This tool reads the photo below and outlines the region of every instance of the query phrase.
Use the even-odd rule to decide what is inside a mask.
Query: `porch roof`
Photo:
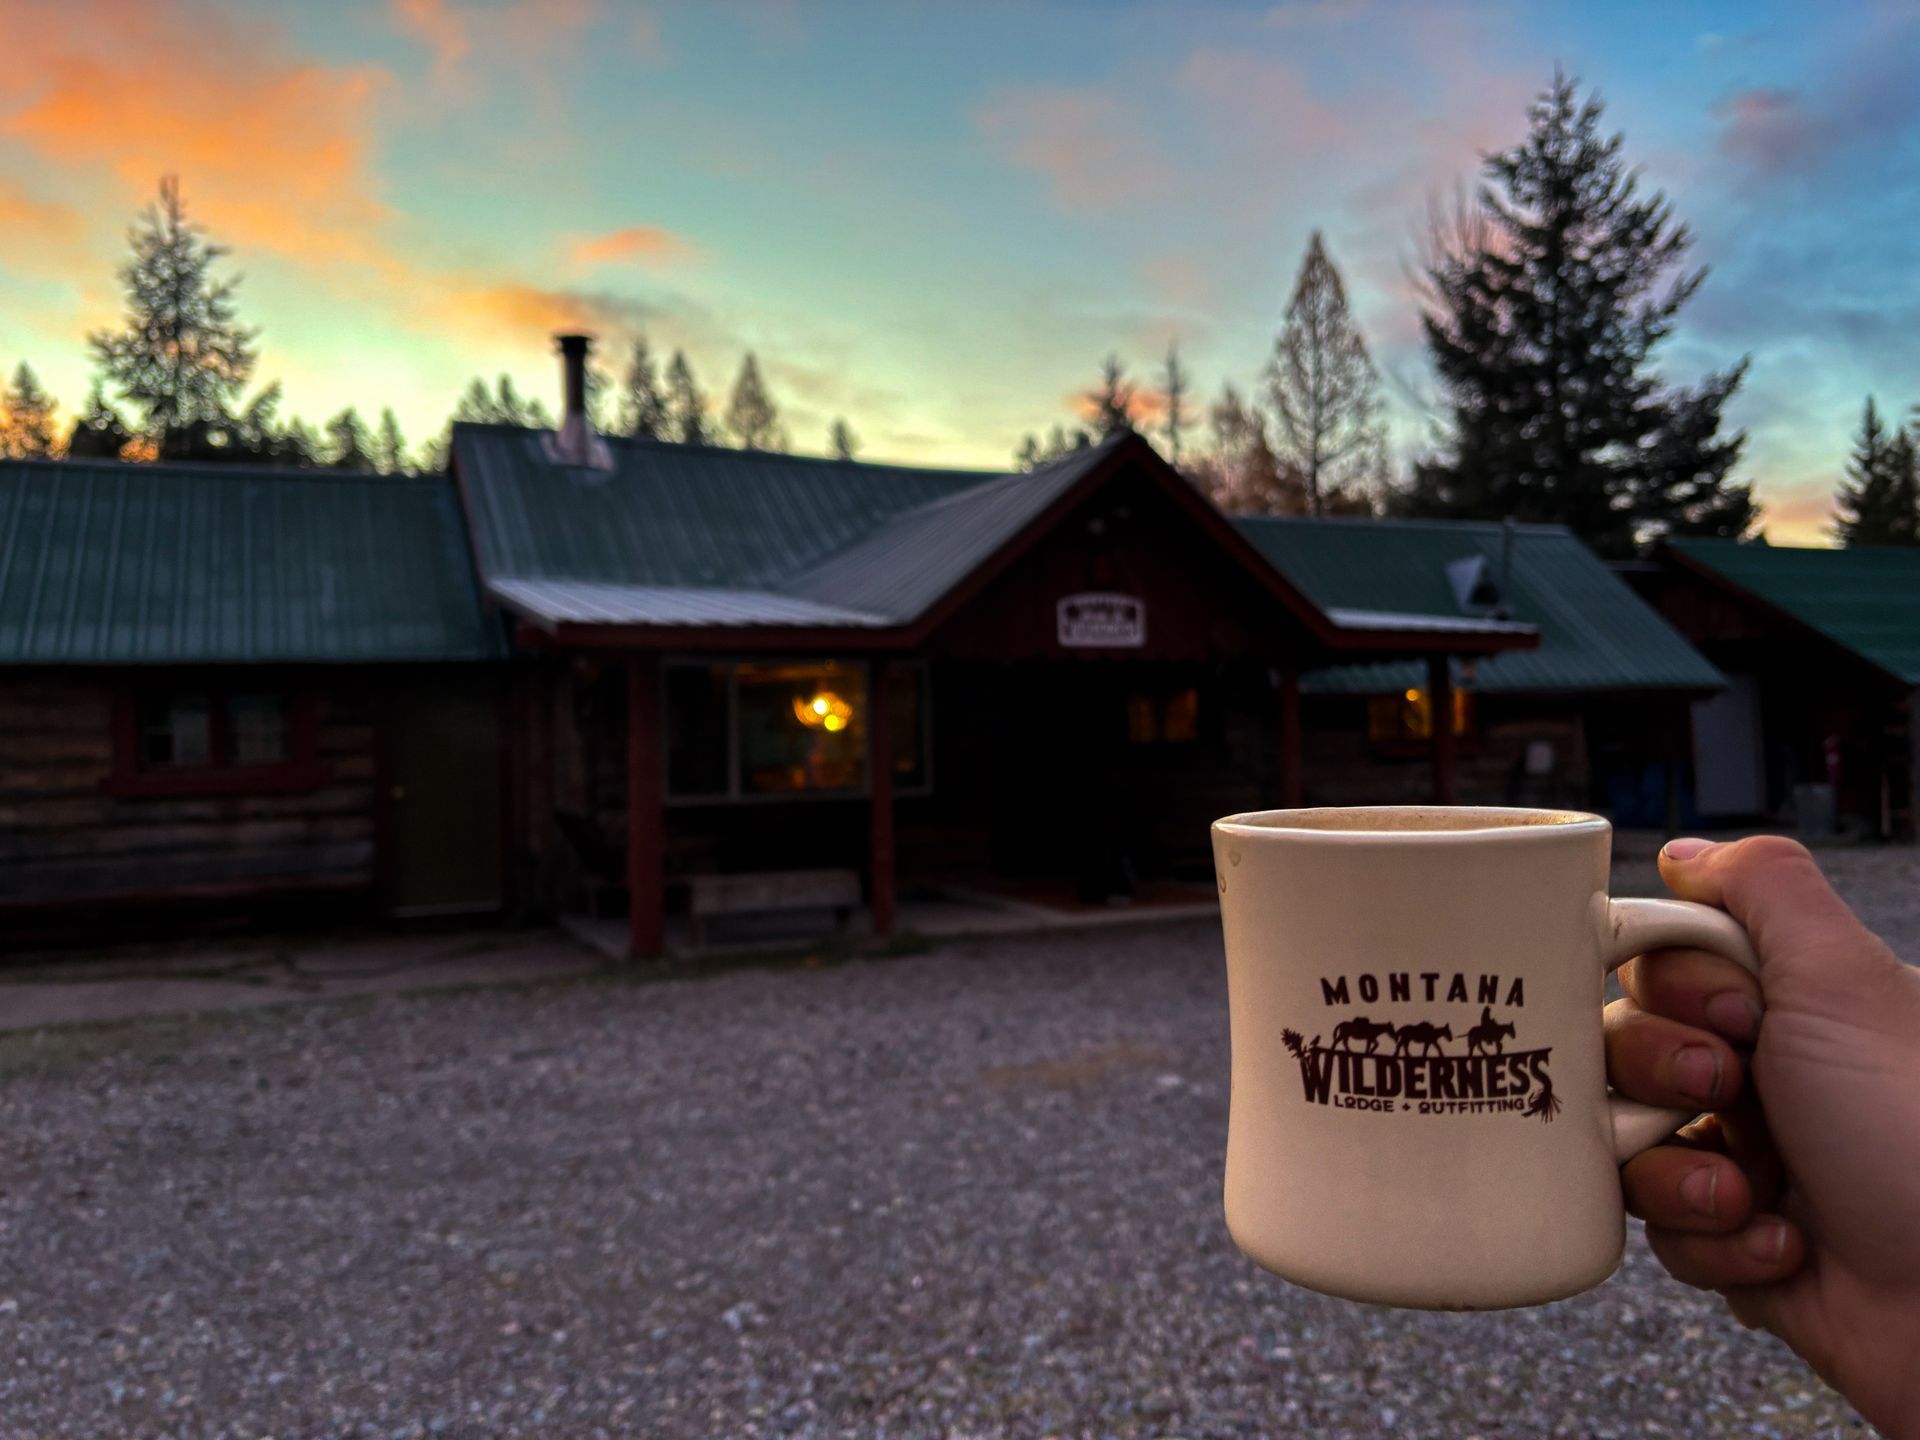
[[[1244,566],[1330,651],[1487,654],[1535,643],[1531,625],[1401,607],[1326,607],[1311,597],[1183,482],[1137,436],[1121,435],[1028,472],[1011,474],[922,469],[620,439],[608,441],[611,470],[556,464],[536,432],[514,426],[455,426],[453,453],[485,586],[492,598],[563,643],[608,643],[620,633],[705,631],[718,637],[752,628],[816,644],[839,635],[854,644],[895,643],[935,623],[972,583],[1120,462],[1146,466],[1222,547],[1224,563]]]
[[[1726,684],[1718,670],[1562,525],[1514,524],[1509,535],[1500,523],[1430,520],[1239,517],[1234,523],[1268,558],[1324,607],[1358,606],[1467,621],[1471,612],[1449,567],[1466,563],[1470,576],[1493,587],[1477,611],[1503,610],[1507,618],[1538,629],[1539,648],[1477,660],[1472,685],[1478,692],[1715,691]],[[1304,677],[1303,690],[1320,693],[1381,694],[1425,685],[1423,670],[1418,664],[1388,662],[1323,668]]]

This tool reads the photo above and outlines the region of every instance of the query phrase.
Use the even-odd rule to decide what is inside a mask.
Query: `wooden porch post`
[[[870,799],[869,880],[872,931],[877,938],[892,934],[895,918],[894,779],[888,689],[889,669],[884,659],[869,662],[868,760]]]
[[[1302,771],[1302,732],[1300,707],[1299,674],[1296,668],[1288,667],[1280,671],[1279,704],[1280,708],[1280,805],[1284,808],[1295,808],[1301,804]]]
[[[1920,686],[1908,692],[1907,715],[1909,758],[1909,786],[1907,823],[1904,838],[1920,838]]]
[[[1434,804],[1452,805],[1455,794],[1456,744],[1453,723],[1453,695],[1449,657],[1443,654],[1428,656],[1428,687],[1431,723],[1432,791]]]
[[[664,946],[665,818],[663,804],[664,753],[660,693],[660,668],[657,656],[645,655],[628,661],[628,829],[627,874],[630,913],[628,951],[631,959],[660,955]]]

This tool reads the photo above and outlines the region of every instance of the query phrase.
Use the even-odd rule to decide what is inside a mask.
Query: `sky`
[[[832,419],[847,418],[867,459],[1002,467],[1023,434],[1065,419],[1112,350],[1145,382],[1174,341],[1204,397],[1257,384],[1310,233],[1323,230],[1384,375],[1399,461],[1433,444],[1436,404],[1410,273],[1429,214],[1474,183],[1481,154],[1522,137],[1527,103],[1560,64],[1600,91],[1633,163],[1671,198],[1710,274],[1660,358],[1675,383],[1752,357],[1730,420],[1751,432],[1745,460],[1775,542],[1816,543],[1865,396],[1900,415],[1920,398],[1920,195],[1920,5],[1332,0],[1231,4],[798,3],[794,0],[0,0],[0,365],[27,359],[72,414],[90,383],[86,333],[116,320],[126,230],[165,173],[178,173],[191,212],[231,249],[244,318],[261,328],[259,381],[282,380],[288,408],[316,423],[350,403],[369,416],[390,405],[414,441],[435,434],[470,376],[510,373],[521,390],[557,404],[556,329],[590,329],[610,362],[642,330],[660,355],[682,348],[717,405],[751,349],[799,451],[822,451]]]

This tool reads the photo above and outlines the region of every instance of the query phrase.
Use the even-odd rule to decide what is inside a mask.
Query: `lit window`
[[[1433,731],[1431,695],[1424,689],[1408,689],[1399,694],[1371,697],[1368,702],[1368,734],[1371,741],[1378,743],[1425,741],[1431,738]],[[1470,727],[1470,697],[1465,690],[1455,689],[1451,692],[1453,732],[1457,736],[1466,736]]]
[[[865,662],[829,661],[679,664],[668,666],[665,691],[668,796],[682,800],[717,800],[810,793],[863,793],[867,787],[867,727],[871,709]],[[929,785],[926,667],[896,666],[889,681],[888,708],[894,780],[899,792],[925,793]]]

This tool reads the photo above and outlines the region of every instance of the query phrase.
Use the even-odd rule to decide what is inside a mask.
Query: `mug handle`
[[[1705,950],[1732,960],[1759,981],[1762,968],[1749,936],[1729,914],[1712,906],[1671,899],[1607,899],[1603,937],[1604,973],[1610,973],[1633,957],[1664,948],[1681,947]],[[1609,1090],[1608,1101],[1616,1162],[1621,1163],[1657,1144],[1700,1116],[1697,1111],[1662,1108],[1625,1099]]]

